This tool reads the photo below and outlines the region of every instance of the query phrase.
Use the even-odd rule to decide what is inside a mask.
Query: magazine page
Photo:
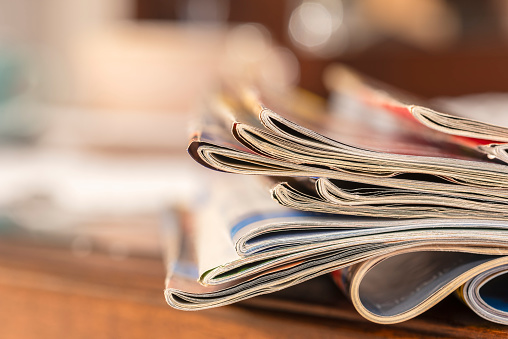
[[[374,108],[383,115],[390,114],[397,122],[403,122],[406,129],[431,140],[454,143],[488,155],[492,159],[496,158],[507,163],[508,157],[504,143],[508,142],[508,128],[488,120],[484,122],[477,120],[483,118],[476,115],[473,119],[461,116],[459,110],[455,114],[443,113],[439,103],[432,104],[384,84],[380,83],[361,75],[342,65],[335,65],[329,68],[325,76],[325,82],[327,86],[334,94],[334,100],[335,110],[341,110],[342,104],[353,101],[360,105],[366,105]]]

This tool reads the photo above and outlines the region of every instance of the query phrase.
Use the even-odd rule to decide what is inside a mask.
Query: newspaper
[[[503,127],[441,113],[404,94],[377,85],[346,69],[338,72],[345,80],[336,80],[337,72],[332,69],[328,82],[335,92],[330,109],[319,98],[300,90],[281,92],[269,88],[226,82],[207,100],[195,125],[188,151],[192,158],[204,166],[217,171],[244,175],[223,175],[226,179],[210,178],[210,190],[205,189],[189,211],[168,216],[168,242],[172,250],[167,256],[166,299],[171,306],[185,310],[196,310],[224,305],[285,288],[331,271],[360,314],[377,323],[394,323],[409,319],[421,313],[455,291],[479,315],[491,321],[508,324],[508,301],[505,290],[508,252],[508,170],[503,157],[485,151],[486,147],[501,150]],[[437,127],[420,119],[420,115],[446,128]]]
[[[194,134],[189,146],[189,153],[196,161],[209,168],[232,173],[264,175],[278,177],[280,182],[272,191],[273,197],[283,205],[302,210],[353,215],[406,218],[436,217],[502,219],[507,217],[504,207],[508,201],[508,167],[446,143],[433,144],[420,137],[408,135],[404,130],[389,130],[382,126],[360,126],[346,115],[329,114],[314,98],[307,99],[305,93],[293,102],[299,109],[294,114],[284,113],[285,117],[267,108],[253,92],[245,89],[242,97],[231,98],[231,91],[225,90],[210,100],[194,127]],[[283,101],[291,101],[295,93],[277,96]],[[311,130],[292,121],[305,120],[301,123],[315,128]],[[279,102],[273,105],[284,111],[283,104]],[[297,182],[286,177],[304,177]],[[303,116],[312,116],[312,120]]]
[[[194,205],[191,213],[169,214],[165,224],[170,245],[166,260],[168,271],[165,294],[167,301],[173,307],[184,310],[196,310],[225,305],[258,295],[276,291],[341,268],[345,290],[360,313],[370,320],[381,323],[394,323],[412,318],[435,304],[461,286],[471,308],[481,315],[486,313],[493,321],[508,323],[506,298],[491,302],[488,296],[496,293],[496,286],[486,289],[484,294],[474,293],[486,279],[501,279],[500,287],[507,280],[502,275],[508,263],[508,221],[500,221],[472,219],[445,219],[435,218],[400,220],[323,214],[298,211],[279,206],[267,196],[265,187],[254,181],[253,177],[221,176],[210,179],[215,183]]]

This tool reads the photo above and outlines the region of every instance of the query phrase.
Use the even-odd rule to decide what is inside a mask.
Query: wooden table
[[[156,256],[132,256],[120,261],[101,251],[95,251],[84,257],[76,256],[65,246],[51,246],[23,239],[1,238],[0,243],[0,338],[198,338],[387,338],[433,338],[437,337],[478,338],[493,338],[508,337],[508,328],[487,322],[477,316],[454,297],[450,297],[420,317],[403,323],[389,326],[370,323],[357,314],[349,302],[341,294],[327,276],[277,293],[251,299],[236,305],[196,312],[185,312],[172,309],[164,302],[163,291],[165,273],[161,258]]]

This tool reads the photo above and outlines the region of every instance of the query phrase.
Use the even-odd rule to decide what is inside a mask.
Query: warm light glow
[[[328,2],[324,1],[304,1],[297,7],[292,12],[289,23],[289,35],[293,42],[298,46],[309,51],[314,52],[324,48],[332,41],[333,36],[342,24],[343,16],[343,10],[341,1]]]

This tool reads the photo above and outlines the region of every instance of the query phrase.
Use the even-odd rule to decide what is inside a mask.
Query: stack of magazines
[[[172,307],[184,310],[197,310],[220,306],[283,289],[329,272],[362,316],[377,323],[396,323],[415,317],[454,292],[478,315],[493,322],[508,325],[508,208],[508,128],[456,115],[441,113],[438,107],[423,105],[419,100],[365,78],[342,66],[336,66],[327,73],[326,82],[333,94],[327,109],[321,99],[301,90],[280,92],[263,87],[244,86],[238,83],[225,83],[208,101],[196,126],[188,150],[194,160],[208,168],[234,174],[211,177],[209,188],[204,190],[190,209],[168,218],[168,238],[166,300]]]

